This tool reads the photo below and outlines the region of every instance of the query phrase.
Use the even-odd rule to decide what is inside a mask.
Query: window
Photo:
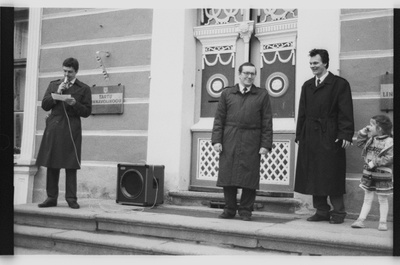
[[[25,89],[26,69],[28,34],[28,24],[29,10],[26,8],[15,8],[14,11],[14,154],[18,154],[20,153],[22,133],[23,128],[22,128],[24,112],[24,99]]]

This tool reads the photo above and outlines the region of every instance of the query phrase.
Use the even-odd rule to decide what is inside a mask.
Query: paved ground
[[[68,254],[61,252],[52,251],[36,249],[32,249],[19,247],[14,247],[14,255],[68,255]]]

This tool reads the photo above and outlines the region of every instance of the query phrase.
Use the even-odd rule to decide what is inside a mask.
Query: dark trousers
[[[52,168],[47,168],[46,190],[48,198],[54,199],[57,200],[58,198],[59,192],[59,188],[58,184],[59,184],[60,169]],[[65,169],[66,175],[66,191],[65,195],[66,201],[72,202],[73,201],[77,202],[77,170],[75,169]]]
[[[326,217],[329,216],[335,216],[339,218],[344,219],[346,215],[344,203],[343,195],[339,195],[335,196],[329,196],[330,201],[333,207],[333,211],[327,201],[328,197],[328,196],[313,196],[313,205],[315,209],[316,207],[316,214],[322,216]]]
[[[224,211],[228,213],[230,215],[236,215],[236,211],[238,210],[239,215],[241,216],[248,215],[246,216],[251,216],[253,210],[253,206],[255,201],[256,195],[256,191],[255,189],[251,189],[243,188],[239,207],[237,205],[237,193],[238,187],[233,186],[229,186],[227,187],[223,187],[224,192],[225,206]]]

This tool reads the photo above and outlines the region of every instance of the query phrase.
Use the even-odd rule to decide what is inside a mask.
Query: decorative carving
[[[222,92],[224,87],[228,86],[229,83],[228,80],[225,75],[217,73],[218,74],[215,74],[209,78],[206,85],[207,91],[210,96],[214,98],[219,98]]]
[[[241,22],[243,23],[240,23],[239,28],[238,26],[240,37],[241,38],[246,42],[244,43],[248,43],[250,39],[253,32],[253,26],[255,24],[250,24],[245,22]]]
[[[261,156],[260,167],[260,184],[268,184],[289,185],[291,160],[290,162],[290,140],[280,140],[273,142],[272,152],[265,156]],[[197,179],[206,180],[211,180],[216,181],[218,176],[219,166],[219,154],[214,149],[210,139],[198,139],[199,143],[197,169]]]
[[[284,73],[280,72],[275,72],[270,75],[267,79],[265,85],[266,88],[269,93],[270,96],[275,97],[279,97],[285,94],[289,87],[289,80],[287,76]]]
[[[271,50],[275,51],[276,50],[282,50],[293,49],[294,47],[294,42],[292,41],[288,42],[274,43],[268,44],[264,44],[263,47],[263,51],[266,52],[270,51]]]
[[[282,20],[263,22],[258,23],[257,22],[255,31],[257,37],[264,37],[265,35],[280,34],[296,34],[297,30],[297,18],[293,18],[293,19]]]
[[[272,152],[265,156],[261,156],[260,167],[260,184],[270,184],[289,185],[290,173],[290,141],[281,140],[279,141],[274,141],[273,144]]]
[[[214,149],[212,145],[211,140],[207,139],[198,139],[199,143],[198,156],[198,168],[197,179],[208,180],[217,180],[219,168],[219,155]]]
[[[207,54],[217,53],[230,52],[234,52],[234,45],[222,45],[220,46],[208,46],[204,47],[204,53]]]
[[[202,61],[202,69],[206,68],[205,67],[205,63],[208,66],[214,66],[219,62],[223,65],[227,65],[232,62],[232,69],[234,66],[234,52],[232,51],[230,56],[227,61],[223,61],[221,57],[221,53],[216,54],[216,57],[214,61],[212,62],[209,61],[206,56],[208,54],[203,54],[202,56],[203,60]]]
[[[201,22],[202,23],[204,23],[204,25],[211,25],[212,22],[216,22],[213,24],[228,24],[231,19],[233,19],[233,23],[235,23],[239,22],[236,17],[236,15],[240,12],[243,17],[243,9],[202,9]],[[207,19],[207,22],[205,22],[205,19]]]
[[[296,50],[292,49],[290,54],[288,58],[284,59],[280,57],[279,51],[275,51],[275,54],[272,60],[268,61],[265,56],[263,52],[261,52],[261,69],[263,66],[263,62],[264,62],[269,65],[274,63],[278,57],[279,59],[279,61],[283,63],[287,63],[288,62],[292,59],[292,65],[295,65],[295,51]]]
[[[260,19],[260,23],[271,21],[286,20],[286,19],[297,18],[297,9],[259,9],[258,12],[258,16],[261,16],[261,11],[263,11],[264,15],[265,15],[263,19]]]
[[[203,52],[202,59],[203,57],[202,64],[202,69],[204,69],[205,65],[210,66],[214,66],[219,62],[223,65],[227,65],[232,62],[232,67],[234,67],[234,61],[235,45],[231,44],[233,45],[224,45],[208,46],[204,46],[203,48]],[[223,61],[220,55],[224,53],[231,53],[231,55],[228,59],[227,61]],[[207,55],[216,55],[215,61],[211,62],[207,59]]]

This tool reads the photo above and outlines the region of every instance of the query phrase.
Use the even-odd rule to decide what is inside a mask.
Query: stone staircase
[[[81,208],[77,210],[70,209],[65,202],[60,201],[58,207],[46,208],[38,208],[36,204],[14,205],[14,243],[16,247],[72,254],[95,255],[280,255],[371,255],[388,256],[392,255],[392,224],[389,224],[389,231],[382,232],[377,230],[374,223],[367,224],[368,228],[358,230],[350,228],[351,220],[347,220],[343,225],[332,225],[326,222],[312,223],[305,221],[306,217],[293,213],[276,213],[265,211],[254,211],[252,222],[244,222],[238,218],[227,220],[216,218],[222,210],[194,205],[189,206],[165,204],[152,208],[116,204],[113,200],[99,200],[83,199],[79,201]]]
[[[224,201],[224,197],[222,192],[206,192],[184,191],[169,191],[169,199],[170,203],[174,205],[185,206],[204,206],[212,208],[223,208],[225,204]],[[301,200],[287,197],[256,196],[256,200],[254,206],[255,210],[264,212],[285,213],[294,213],[302,208],[302,204]],[[240,201],[240,195],[238,195],[236,200]]]

